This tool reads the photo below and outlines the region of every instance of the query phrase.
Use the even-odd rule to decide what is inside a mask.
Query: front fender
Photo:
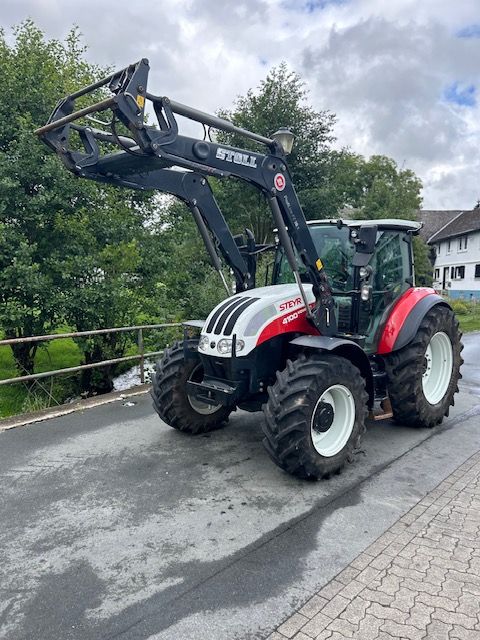
[[[360,370],[361,374],[366,382],[366,388],[369,395],[369,406],[372,407],[374,402],[374,387],[373,374],[369,359],[365,352],[359,345],[352,341],[347,339],[323,336],[301,335],[290,342],[291,345],[313,350],[330,352],[347,359]]]

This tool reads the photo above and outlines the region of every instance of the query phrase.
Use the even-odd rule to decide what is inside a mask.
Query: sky
[[[0,23],[9,38],[10,28],[30,16],[49,38],[64,38],[73,25],[78,26],[88,47],[87,58],[91,62],[120,68],[145,56],[150,60],[149,90],[206,111],[231,108],[236,97],[257,86],[272,67],[284,61],[303,78],[309,91],[309,103],[317,109],[328,109],[337,115],[335,147],[346,147],[362,155],[383,154],[393,157],[400,167],[413,169],[423,182],[423,207],[431,209],[471,209],[480,197],[480,0],[163,0],[130,2],[117,0],[1,0]]]

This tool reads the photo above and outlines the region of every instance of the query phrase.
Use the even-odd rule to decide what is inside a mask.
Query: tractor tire
[[[436,305],[424,317],[414,338],[408,345],[386,357],[385,364],[388,381],[388,392],[395,421],[402,424],[415,427],[431,428],[441,423],[444,417],[448,416],[450,406],[454,404],[454,396],[458,389],[458,381],[461,377],[460,368],[463,362],[461,352],[463,348],[458,321],[450,308],[443,305]]]
[[[287,361],[286,370],[277,373],[277,380],[268,390],[269,400],[263,407],[265,422],[263,427],[265,448],[275,463],[286,472],[303,479],[325,478],[339,472],[347,462],[353,462],[354,451],[358,448],[365,429],[368,396],[365,387],[365,382],[357,368],[347,359],[333,355],[313,353],[307,357],[303,354],[295,361]]]
[[[186,388],[187,381],[192,380],[199,382],[203,377],[203,369],[200,358],[196,350],[197,341],[189,340],[186,345],[190,352],[189,357],[185,358],[183,343],[176,342],[172,347],[166,349],[161,360],[157,362],[155,374],[153,378],[151,395],[153,399],[153,405],[160,418],[168,425],[184,433],[194,435],[203,434],[217,429],[225,425],[232,410],[221,405],[207,405],[188,395]]]

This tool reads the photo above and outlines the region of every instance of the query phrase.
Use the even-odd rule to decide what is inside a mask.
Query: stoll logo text
[[[257,166],[256,161],[256,157],[252,155],[247,154],[238,152],[228,149],[218,147],[216,153],[216,158],[225,161],[236,164],[254,168],[258,167]]]

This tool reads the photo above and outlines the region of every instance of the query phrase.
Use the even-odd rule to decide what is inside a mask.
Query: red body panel
[[[309,335],[319,335],[319,333],[307,319],[305,312],[305,307],[304,307],[296,311],[289,311],[283,315],[276,318],[263,329],[257,340],[256,346],[278,335],[289,332],[297,332]]]
[[[418,302],[427,296],[436,293],[433,288],[419,287],[412,287],[402,294],[396,303],[386,323],[379,341],[377,354],[387,354],[392,351],[396,340],[405,321],[412,309]]]

